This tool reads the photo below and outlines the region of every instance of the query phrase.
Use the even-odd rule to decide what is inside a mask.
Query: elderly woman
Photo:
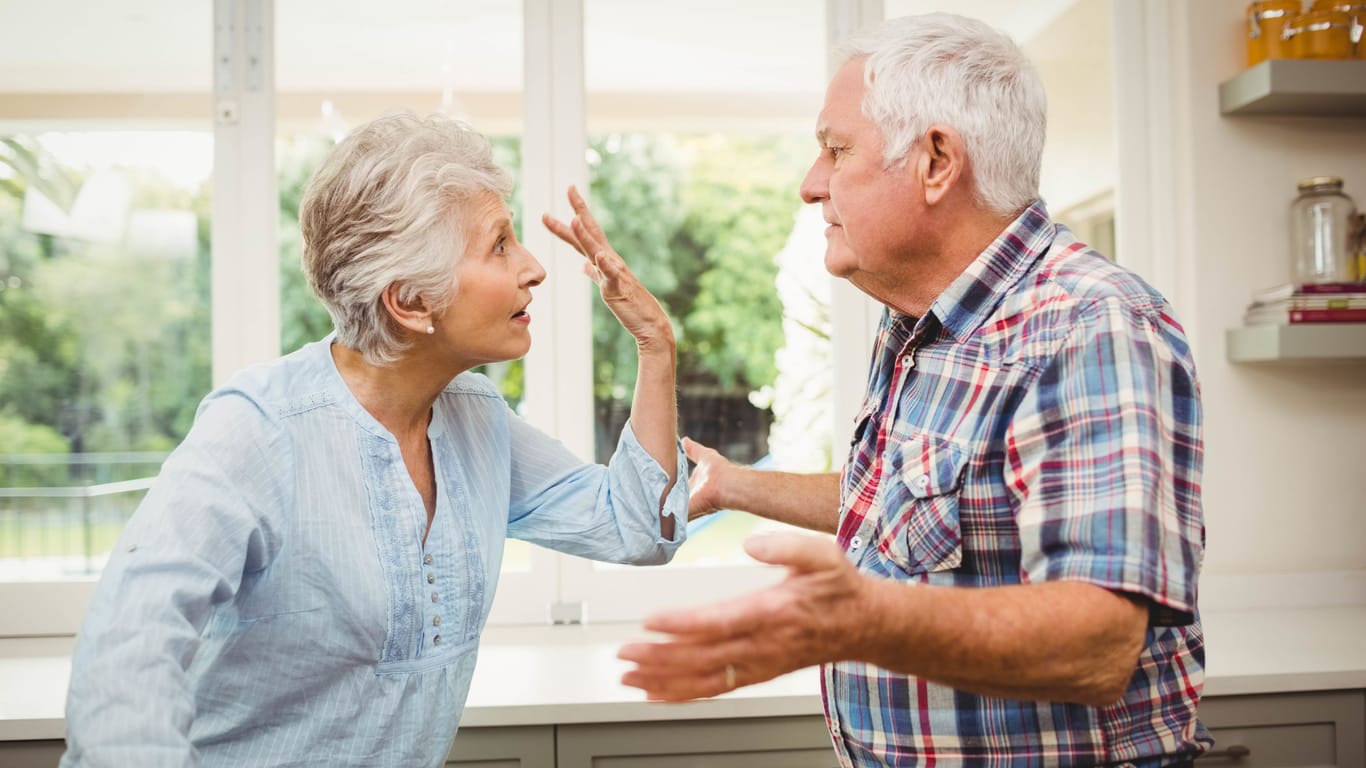
[[[516,238],[505,199],[513,186],[482,137],[459,122],[401,114],[381,118],[356,130],[332,150],[310,182],[301,210],[307,280],[334,320],[335,333],[271,364],[245,370],[203,401],[191,432],[171,457],[117,544],[76,644],[67,709],[68,747],[62,766],[296,766],[438,766],[444,761],[460,720],[508,536],[594,559],[630,563],[665,563],[684,538],[686,468],[676,435],[673,334],[665,313],[608,245],[582,199],[571,189],[575,220],[544,223],[582,253],[606,303],[639,344],[639,372],[631,416],[609,465],[586,464],[511,412],[497,390],[471,367],[524,356],[530,344],[528,304],[546,272]]]

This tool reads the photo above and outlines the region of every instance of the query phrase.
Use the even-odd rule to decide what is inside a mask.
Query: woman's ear
[[[921,150],[918,167],[925,196],[926,203],[932,205],[940,202],[964,179],[967,161],[966,149],[961,134],[948,126],[932,125],[920,139]]]
[[[382,291],[382,299],[389,314],[399,325],[415,333],[425,335],[433,332],[433,315],[420,298],[410,298],[404,300],[402,286],[398,283],[391,283]]]

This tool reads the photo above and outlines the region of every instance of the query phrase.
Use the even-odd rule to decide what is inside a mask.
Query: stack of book
[[[1244,316],[1244,325],[1281,325],[1315,323],[1366,323],[1366,283],[1320,283],[1316,284],[1285,284],[1256,292]]]

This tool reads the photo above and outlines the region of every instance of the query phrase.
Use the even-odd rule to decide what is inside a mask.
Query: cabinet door
[[[449,767],[468,768],[555,768],[555,746],[554,726],[536,726],[460,728],[445,765]]]
[[[557,731],[557,768],[834,768],[838,764],[823,716],[747,718],[731,720],[680,720],[656,723],[592,724],[558,726]]]
[[[0,765],[4,768],[55,768],[65,750],[64,740],[34,740],[32,741],[0,741]]]
[[[1212,750],[1197,761],[1201,768],[1214,768],[1224,765],[1248,768],[1362,768],[1366,763],[1366,691],[1345,691],[1215,697],[1203,700],[1198,714],[1217,740]]]

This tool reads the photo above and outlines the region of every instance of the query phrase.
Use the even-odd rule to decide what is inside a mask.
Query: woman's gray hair
[[[965,142],[980,203],[1000,215],[1013,215],[1037,199],[1047,115],[1046,96],[1038,72],[1012,39],[981,21],[950,14],[937,13],[892,19],[845,42],[836,52],[841,62],[865,56],[864,81],[868,88],[862,112],[881,129],[885,143],[884,162],[889,168],[906,161],[910,149],[932,124],[944,124],[960,132]]]
[[[406,111],[383,116],[353,130],[328,153],[311,178],[301,203],[299,216],[303,242],[303,267],[309,286],[327,308],[341,344],[361,352],[369,363],[382,366],[397,361],[407,348],[402,328],[386,310],[381,293],[391,284],[397,284],[401,303],[422,302],[435,313],[446,310],[457,288],[452,271],[467,247],[460,205],[490,191],[505,199],[514,187],[510,175],[494,163],[489,141],[463,122],[436,115],[423,118]]]

